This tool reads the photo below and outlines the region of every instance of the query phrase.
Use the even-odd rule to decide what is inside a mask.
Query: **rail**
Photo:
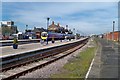
[[[2,60],[3,62],[3,64],[1,64],[5,67],[1,69],[2,73],[4,71],[6,71],[13,68],[18,67],[22,65],[25,65],[38,60],[41,60],[48,57],[52,56],[57,55],[70,49],[72,49],[76,47],[77,47],[76,49],[75,49],[71,52],[72,51],[66,52],[70,54],[71,53],[79,48],[79,47],[76,46],[78,46],[82,44],[85,44],[88,40],[88,38],[85,39],[74,43],[72,43],[64,45],[51,48],[44,50],[33,52],[28,54],[16,55],[16,57],[10,56],[11,57],[7,57]],[[5,62],[10,60],[11,59],[14,58],[14,60],[10,62],[5,63]],[[55,60],[51,60],[51,61],[44,64],[41,65],[45,65],[54,61]],[[12,76],[8,78],[4,78],[7,79],[13,78],[13,76]],[[54,59],[56,60],[63,57],[64,56]],[[17,75],[14,75],[14,79],[15,77]],[[25,56],[27,57],[22,57]],[[22,71],[25,72],[27,71]],[[21,74],[20,72],[19,75]],[[67,53],[66,55],[68,55]]]

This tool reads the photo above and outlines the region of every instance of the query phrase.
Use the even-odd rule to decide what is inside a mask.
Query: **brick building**
[[[57,25],[54,23],[54,20],[51,25],[48,27],[48,31],[52,32],[65,33],[65,28],[60,26],[59,22]]]
[[[41,37],[41,33],[48,30],[44,29],[45,28],[37,28],[35,26],[33,32],[35,32],[36,36],[37,39]]]
[[[26,34],[32,37],[37,38],[37,39],[41,37],[41,32],[48,31],[46,29],[42,28],[37,28],[35,26],[33,30],[26,30],[25,33]]]
[[[114,41],[120,41],[120,31],[115,31],[114,34],[112,33],[114,32],[111,32],[104,34],[103,38],[104,36],[104,38],[109,40],[113,40],[113,35],[114,35]]]

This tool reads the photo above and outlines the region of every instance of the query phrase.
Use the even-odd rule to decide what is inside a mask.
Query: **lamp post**
[[[66,25],[66,30],[68,30],[68,25]]]
[[[48,31],[49,23],[49,19],[51,18],[47,17],[47,33]]]
[[[49,23],[49,19],[51,18],[47,17],[47,33],[48,31]],[[48,45],[48,38],[46,40]]]
[[[74,36],[75,34],[75,28],[73,28]]]
[[[73,28],[73,34],[75,35],[75,39],[77,39],[77,36],[75,32],[75,28]]]
[[[27,24],[26,27],[26,31],[27,33],[28,26]]]
[[[107,30],[106,36],[107,42],[108,44],[109,36],[108,38],[109,32]]]
[[[113,21],[113,28],[112,39],[114,42],[114,33],[115,21]]]
[[[115,21],[113,21],[113,28],[112,39],[114,42],[114,33]],[[114,43],[112,43],[112,48],[114,48]]]

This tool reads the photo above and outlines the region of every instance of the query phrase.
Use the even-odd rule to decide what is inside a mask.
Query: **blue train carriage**
[[[56,40],[60,40],[63,39],[61,40],[65,39],[65,38],[64,34],[60,33],[48,32],[48,39],[51,40],[54,38]]]
[[[48,39],[49,41],[53,39],[56,40],[61,40],[65,39],[65,35],[60,33],[48,32],[42,32],[41,35],[41,39],[43,40]]]
[[[72,40],[70,39],[75,39],[75,35],[73,34],[65,34],[65,39]]]

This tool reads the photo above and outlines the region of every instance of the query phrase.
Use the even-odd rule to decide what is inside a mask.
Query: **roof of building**
[[[37,28],[35,26],[33,31],[36,32],[41,32],[48,31],[46,29],[42,28]]]
[[[48,30],[52,31],[50,30],[54,31],[59,29],[57,28],[61,27],[55,24],[54,25],[54,20],[52,23],[48,28]]]
[[[54,20],[51,25],[48,27],[48,31],[58,31],[58,32],[62,30],[63,32],[65,29],[65,28],[60,26],[60,23],[56,24],[58,25],[54,24]]]

